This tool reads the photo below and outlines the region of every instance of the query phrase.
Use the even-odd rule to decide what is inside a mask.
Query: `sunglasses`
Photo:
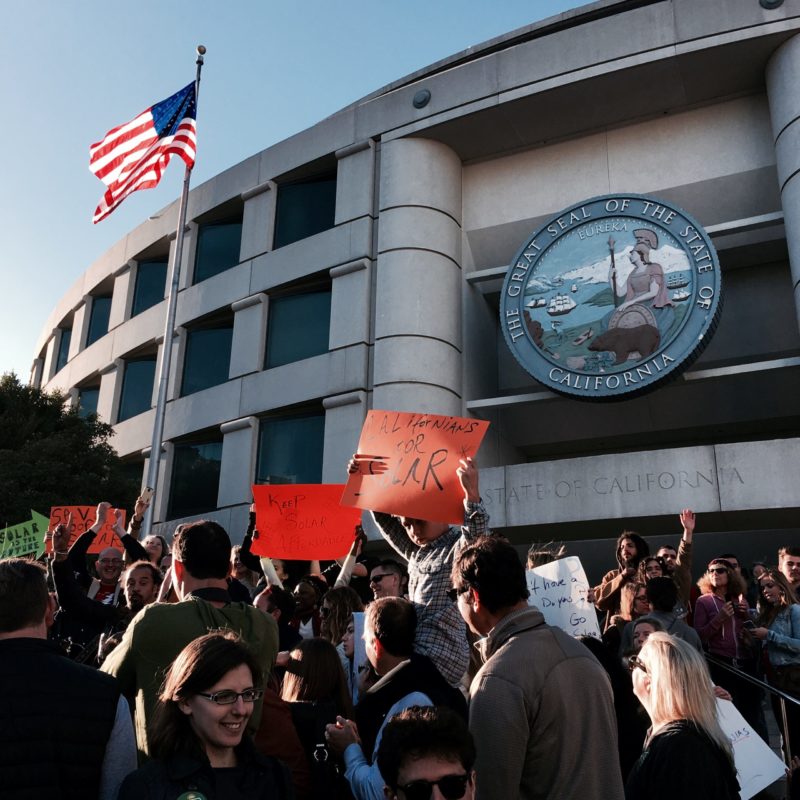
[[[635,655],[628,656],[628,669],[632,672],[637,668],[642,670],[647,675],[647,669],[645,664]]]
[[[447,775],[435,781],[417,780],[403,786],[398,787],[404,794],[407,800],[430,800],[433,793],[433,787],[437,786],[442,796],[448,800],[460,800],[464,797],[467,786],[470,782],[470,774],[461,775]]]
[[[380,574],[371,576],[369,580],[370,584],[374,583],[377,584],[381,582],[383,578],[391,575],[391,573]]]
[[[717,567],[713,568],[709,568],[708,571],[709,573],[720,574],[727,573],[728,569],[724,567]]]
[[[458,596],[465,593],[469,591],[469,586],[458,588],[451,588],[445,591],[446,596],[448,597],[451,602],[456,602]]]

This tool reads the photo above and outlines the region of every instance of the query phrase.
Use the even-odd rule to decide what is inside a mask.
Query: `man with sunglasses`
[[[474,778],[475,746],[467,726],[459,716],[445,707],[424,707],[414,706],[393,717],[386,725],[377,756],[378,764],[385,783],[384,790],[387,800],[474,800]]]
[[[369,582],[375,599],[386,597],[403,597],[405,571],[399,563],[392,559],[385,559],[374,567],[370,575]]]
[[[529,595],[524,568],[514,547],[498,539],[485,537],[461,550],[453,566],[452,579],[457,605],[470,630],[485,637],[477,644],[484,664],[470,686],[469,727],[477,744],[476,777],[477,800],[596,798],[620,800],[624,797],[617,744],[617,726],[611,687],[606,672],[587,647],[557,628],[546,625],[540,611],[526,602]]]

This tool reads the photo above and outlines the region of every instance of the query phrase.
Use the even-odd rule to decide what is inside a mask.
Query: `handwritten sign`
[[[358,444],[358,453],[377,455],[385,469],[381,474],[350,474],[341,503],[370,510],[440,522],[461,523],[464,517],[463,492],[456,471],[462,458],[475,456],[489,425],[487,421],[448,416],[374,410],[367,414]]]
[[[741,789],[741,800],[748,800],[774,782],[784,777],[785,771],[785,764],[754,731],[730,701],[717,699],[718,720],[723,731],[729,738],[732,745],[737,776]]]
[[[15,558],[30,554],[34,554],[37,559],[44,553],[44,535],[47,530],[48,518],[32,510],[32,519],[22,523],[0,530],[0,558]]]
[[[66,524],[71,513],[73,521],[70,537],[69,544],[71,546],[78,537],[94,525],[96,518],[96,506],[57,506],[51,508],[49,524],[51,529],[62,523]],[[115,522],[114,509],[110,509],[107,514],[106,519],[89,548],[87,552],[96,554],[109,547],[121,548],[121,543],[112,528]],[[120,523],[125,528],[125,511],[121,510]],[[48,540],[48,553],[51,548],[51,544]]]
[[[355,527],[361,520],[361,510],[341,506],[339,501],[344,487],[340,484],[288,484],[284,485],[253,485],[252,490],[255,501],[258,537],[253,538],[252,553],[282,559],[334,559],[346,555],[353,541]]]
[[[590,586],[579,558],[573,556],[560,559],[528,571],[526,575],[530,595],[528,603],[541,611],[547,624],[558,627],[573,636],[591,636],[599,639],[601,636],[594,606],[588,602],[587,595]]]

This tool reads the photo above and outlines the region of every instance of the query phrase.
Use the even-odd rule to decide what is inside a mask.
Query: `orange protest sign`
[[[72,515],[72,528],[69,542],[71,546],[79,536],[93,526],[96,520],[96,506],[59,506],[51,508],[49,524],[49,530],[52,531],[57,525],[62,523],[67,524],[70,514]],[[88,552],[96,554],[108,547],[122,548],[122,544],[113,532],[112,527],[115,522],[115,509],[110,509],[103,525],[90,546]],[[120,510],[122,527],[125,528],[125,510]],[[47,553],[52,551],[51,540],[47,539]]]
[[[358,453],[367,455],[359,472],[350,475],[341,501],[343,505],[439,522],[462,523],[464,518],[463,493],[456,471],[461,459],[475,456],[488,427],[488,421],[438,415],[372,410],[367,415],[358,444]]]
[[[340,484],[286,484],[282,485],[254,485],[252,489],[255,502],[258,537],[254,536],[251,550],[254,554],[284,559],[335,559],[347,554],[354,539],[355,526],[361,522],[361,510],[354,508],[340,506],[340,499],[344,486]]]

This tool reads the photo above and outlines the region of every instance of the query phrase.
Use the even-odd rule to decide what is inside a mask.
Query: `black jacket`
[[[180,754],[167,759],[151,761],[126,777],[120,789],[117,800],[176,800],[187,792],[198,792],[207,800],[228,800],[218,790],[215,772],[206,757]],[[290,771],[279,761],[256,751],[250,739],[245,735],[237,751],[238,761],[243,770],[238,782],[239,792],[250,800],[295,800]]]
[[[36,798],[56,798],[63,800],[97,797],[106,745],[113,730],[120,693],[115,678],[68,660],[54,643],[38,638],[12,638],[0,641],[0,793],[5,800],[32,800]]]

